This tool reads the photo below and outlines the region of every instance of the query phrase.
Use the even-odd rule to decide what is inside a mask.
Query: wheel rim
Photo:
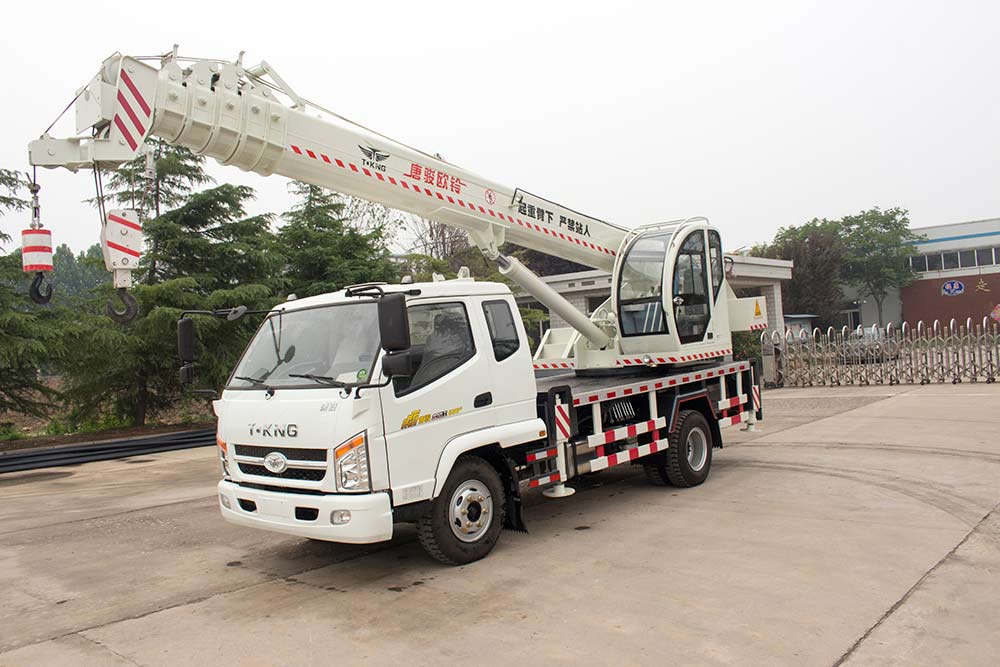
[[[707,438],[704,432],[701,428],[695,427],[689,431],[686,442],[686,453],[689,466],[693,471],[698,472],[703,468],[706,463],[708,454],[708,445]]]
[[[494,513],[493,500],[488,488],[485,484],[478,480],[468,480],[458,486],[452,496],[449,506],[449,524],[453,533],[459,540],[469,543],[479,540],[488,530],[491,524]]]

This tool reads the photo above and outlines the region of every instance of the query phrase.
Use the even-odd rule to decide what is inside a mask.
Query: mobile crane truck
[[[503,528],[525,530],[521,494],[538,487],[549,497],[569,496],[572,478],[628,463],[640,464],[652,482],[688,488],[706,481],[723,428],[762,419],[759,377],[750,361],[732,359],[731,331],[765,328],[766,314],[761,298],[737,298],[728,283],[720,233],[702,217],[688,218],[628,229],[587,216],[524,191],[509,188],[348,121],[301,98],[268,64],[179,58],[176,49],[154,60],[112,55],[74,101],[78,137],[58,138],[45,134],[29,145],[32,166],[95,170],[95,177],[141,155],[150,135],[265,177],[276,174],[373,201],[462,229],[501,273],[571,325],[547,330],[533,358],[514,297],[506,284],[474,281],[463,271],[457,279],[420,283],[355,285],[333,293],[282,302],[267,312],[213,407],[218,418],[219,502],[223,518],[235,524],[332,542],[369,543],[390,540],[396,522],[413,522],[429,555],[450,565],[476,561],[491,552]],[[506,241],[612,272],[613,295],[588,318],[516,259],[500,251]],[[134,316],[136,304],[127,291],[142,253],[141,221],[136,210],[103,211],[102,249],[126,310],[108,309],[118,320]],[[52,270],[36,202],[24,254],[26,271]],[[184,315],[177,325],[183,379],[192,379],[197,335],[194,318]]]

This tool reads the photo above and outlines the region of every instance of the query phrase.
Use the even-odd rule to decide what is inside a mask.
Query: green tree
[[[197,278],[200,293],[207,294],[218,289],[230,289],[241,284],[263,282],[278,289],[280,281],[279,275],[283,260],[276,236],[270,231],[271,215],[246,216],[245,206],[256,196],[250,187],[225,184],[191,195],[184,204],[147,222],[144,229],[151,246],[140,266],[150,272],[156,267],[156,278],[143,280],[148,284],[184,277]]]
[[[109,283],[111,279],[105,268],[100,245],[95,243],[87,251],[74,255],[68,245],[62,244],[55,249],[53,257],[53,276],[56,298],[73,304],[89,298],[95,290]]]
[[[283,216],[286,222],[278,234],[287,261],[285,273],[288,291],[299,296],[304,296],[339,290],[349,285],[372,281],[392,281],[397,279],[398,271],[389,254],[383,229],[377,227],[369,231],[361,231],[345,223],[343,216],[343,204],[335,193],[313,185],[292,181],[290,191],[299,198],[297,204]]]
[[[0,168],[0,216],[4,216],[7,212],[25,210],[29,205],[29,201],[21,196],[21,190],[28,184],[19,172]],[[12,236],[0,229],[0,243],[11,242]]]
[[[794,264],[792,280],[782,283],[783,310],[787,313],[808,313],[816,315],[821,326],[830,326],[843,306],[843,298],[841,276],[844,266],[845,251],[841,222],[824,219],[814,219],[801,225],[780,228],[771,244],[757,245],[751,250],[751,254],[767,258],[791,260]]]
[[[861,297],[871,297],[876,303],[878,323],[881,327],[884,323],[883,312],[884,301],[890,290],[904,287],[915,278],[908,259],[917,252],[912,242],[921,238],[909,230],[908,210],[895,207],[884,211],[876,207],[844,218],[840,222],[845,245],[844,281],[858,289]]]
[[[79,310],[73,323],[67,327],[67,337],[78,351],[65,362],[65,392],[73,404],[76,420],[109,413],[128,420],[137,427],[181,397],[176,358],[176,321],[183,310],[211,310],[245,304],[252,309],[267,309],[273,304],[280,280],[282,258],[269,227],[269,216],[245,217],[244,204],[254,197],[251,188],[223,185],[192,195],[178,207],[147,222],[144,229],[152,247],[142,266],[158,265],[155,279],[137,286],[133,292],[140,306],[139,317],[123,326],[110,320],[99,309],[111,288]],[[204,353],[199,361],[201,382],[219,384],[258,323],[250,316],[236,323],[201,317],[199,337]]]
[[[146,141],[147,150],[152,151],[156,176],[151,182],[146,177],[146,157],[141,155],[110,173],[104,187],[105,204],[114,204],[139,210],[142,220],[158,218],[163,212],[177,207],[186,201],[195,187],[212,183],[213,179],[204,172],[205,158],[195,154],[186,148],[170,145],[161,139],[151,138]],[[153,259],[147,262],[143,281],[151,285],[158,280],[158,265],[156,259],[160,255],[156,240],[146,235]]]
[[[0,256],[0,412],[9,410],[28,414],[41,415],[45,413],[55,393],[42,379],[41,369],[61,355],[61,349],[57,316],[51,309],[39,307],[31,303],[26,294],[20,251]],[[25,182],[17,172],[0,169],[0,215],[27,208],[30,203],[20,195]],[[11,240],[9,235],[0,232],[0,240]]]

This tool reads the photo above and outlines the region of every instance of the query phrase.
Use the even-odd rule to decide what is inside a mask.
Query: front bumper
[[[223,479],[218,485],[220,509],[225,520],[238,525],[273,531],[301,537],[344,543],[373,543],[392,539],[393,517],[388,493],[311,495],[262,490],[245,487]],[[333,525],[330,514],[336,510],[348,510],[352,514],[349,522],[339,525]],[[296,517],[298,508],[300,515],[310,515],[309,510],[317,510],[316,519],[308,520]],[[230,502],[228,509],[223,502],[223,496]]]

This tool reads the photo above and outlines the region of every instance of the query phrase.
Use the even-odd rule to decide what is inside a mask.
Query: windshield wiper
[[[348,383],[341,381],[329,376],[319,375],[307,373],[308,374],[288,374],[288,377],[303,378],[330,385],[342,388],[349,388],[355,385],[352,383]]]
[[[234,376],[233,375],[234,379],[250,382],[257,386],[261,386],[268,387],[267,383],[262,379],[257,378],[248,376]]]

